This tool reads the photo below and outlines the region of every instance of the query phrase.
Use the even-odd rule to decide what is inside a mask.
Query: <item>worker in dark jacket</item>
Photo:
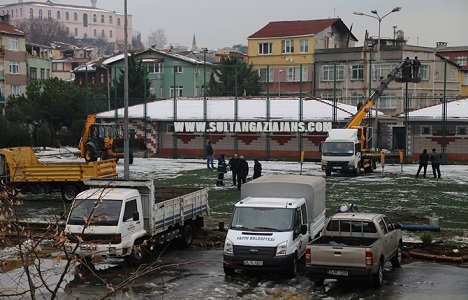
[[[423,175],[423,176],[425,179],[429,158],[430,160],[428,152],[427,154],[427,149],[424,149],[422,153],[419,156],[419,167],[416,176],[417,179],[422,168],[423,170],[424,168]]]
[[[252,179],[255,179],[261,176],[262,170],[262,166],[260,162],[259,163],[258,159],[254,159],[254,171]]]
[[[246,180],[249,170],[248,162],[245,160],[244,156],[240,156],[239,159],[238,164],[237,175],[237,186],[239,191],[241,189],[241,185],[246,183]]]
[[[232,175],[232,185],[235,186],[237,185],[237,174],[238,164],[239,160],[237,154],[234,154],[229,161],[228,165],[229,164]]]
[[[437,153],[436,149],[432,149],[432,153],[433,152],[430,158],[430,159],[432,166],[433,174],[434,178],[441,178],[440,165],[441,155],[438,153]]]
[[[227,165],[225,159],[225,155],[223,154],[221,154],[218,159],[218,163],[217,170],[218,176],[216,186],[224,186],[224,175],[227,171]]]

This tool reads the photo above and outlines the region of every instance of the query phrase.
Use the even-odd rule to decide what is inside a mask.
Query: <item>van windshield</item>
[[[107,200],[103,201],[95,199],[88,199],[80,200],[76,199],[72,208],[67,224],[74,225],[92,225],[115,226],[118,224],[122,204],[122,200]],[[90,222],[88,223],[85,222],[91,218]]]
[[[323,145],[322,154],[326,156],[353,156],[354,152],[354,143],[350,142],[325,142]]]
[[[230,229],[236,230],[244,230],[269,232],[284,231],[290,231],[293,223],[293,209],[279,208],[237,207],[234,212]]]

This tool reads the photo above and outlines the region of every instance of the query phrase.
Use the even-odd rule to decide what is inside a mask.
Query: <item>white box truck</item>
[[[259,270],[285,272],[286,277],[292,277],[296,276],[299,260],[304,256],[307,243],[314,237],[319,235],[325,223],[325,198],[326,182],[323,177],[315,176],[289,175],[270,175],[258,178],[242,186],[240,201],[236,203],[224,245],[223,262],[224,271],[226,275],[234,275],[237,269],[251,271]]]
[[[93,179],[85,182],[91,188],[78,194],[74,200],[66,224],[65,232],[67,236],[66,251],[83,258],[101,257],[108,258],[125,258],[129,264],[136,265],[141,264],[149,253],[152,246],[162,244],[178,238],[183,246],[189,246],[195,233],[195,228],[203,226],[203,218],[209,214],[208,193],[206,188],[174,187],[155,187],[152,180],[98,179]]]
[[[362,155],[360,142],[358,138],[358,129],[332,129],[328,132],[328,136],[322,145],[321,149],[322,155],[322,170],[325,171],[326,175],[330,176],[332,172],[349,173],[359,175],[361,167],[361,159]]]

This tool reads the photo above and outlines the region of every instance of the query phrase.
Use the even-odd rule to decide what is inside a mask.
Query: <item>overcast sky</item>
[[[397,26],[397,30],[403,30],[411,45],[435,47],[437,41],[445,41],[450,46],[468,46],[468,0],[448,0],[444,1],[428,0],[395,1],[391,0],[328,0],[324,1],[310,0],[244,0],[238,1],[216,0],[202,0],[198,1],[188,0],[128,0],[128,13],[133,15],[133,30],[139,31],[145,44],[149,33],[160,28],[164,29],[169,43],[191,47],[194,33],[199,48],[205,47],[214,50],[238,44],[247,45],[247,37],[261,28],[271,21],[284,21],[322,19],[340,17],[348,28],[352,27],[352,32],[359,41],[357,45],[362,45],[366,29],[373,36],[378,36],[378,20],[369,17],[353,15],[354,10],[372,15],[371,10],[376,9],[381,17],[397,6],[402,6],[402,11],[386,16],[381,23],[381,37],[393,38],[393,26]],[[124,0],[97,0],[97,7],[124,13]],[[52,0],[53,2],[80,5],[90,5],[90,0]],[[0,2],[12,2],[12,0],[0,0]]]

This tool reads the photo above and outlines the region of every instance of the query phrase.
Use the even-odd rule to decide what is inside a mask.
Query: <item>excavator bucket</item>
[[[132,151],[143,151],[147,150],[146,143],[145,145],[144,139],[138,138],[129,138],[129,150]],[[122,138],[115,138],[113,142],[113,151],[117,153],[118,152],[124,152],[124,139]]]

